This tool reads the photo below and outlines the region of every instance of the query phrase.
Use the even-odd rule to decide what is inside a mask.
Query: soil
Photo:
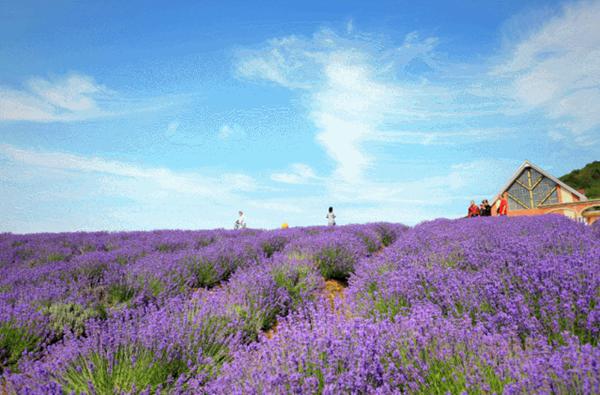
[[[324,293],[327,298],[330,302],[332,308],[334,308],[336,299],[342,302],[345,300],[345,290],[348,285],[338,280],[331,280],[326,280],[325,285]]]
[[[345,289],[347,288],[347,284],[341,281],[331,279],[333,280],[325,280],[325,287],[320,293],[329,300],[332,308],[335,308],[336,302],[337,300],[339,307],[339,302],[343,302],[345,299]],[[273,327],[268,330],[264,332],[265,337],[270,340],[277,334],[277,328],[278,324],[276,322]]]

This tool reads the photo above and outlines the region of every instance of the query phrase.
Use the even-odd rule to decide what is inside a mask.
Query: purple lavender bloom
[[[600,336],[600,225],[584,226],[562,216],[429,221],[409,229],[401,225],[381,224],[296,228],[275,231],[243,230],[67,233],[28,235],[0,234],[0,390],[17,393],[375,393],[600,393],[598,340]],[[349,280],[345,296],[334,303],[321,298],[325,279]]]

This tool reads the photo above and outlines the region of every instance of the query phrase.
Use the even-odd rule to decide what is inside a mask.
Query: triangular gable
[[[515,209],[524,209],[535,208],[545,204],[557,203],[558,196],[556,190],[556,186],[560,186],[561,189],[567,191],[576,196],[581,201],[588,201],[587,197],[532,163],[525,161],[517,170],[495,198],[493,202],[497,201],[505,191],[509,191],[510,201]]]

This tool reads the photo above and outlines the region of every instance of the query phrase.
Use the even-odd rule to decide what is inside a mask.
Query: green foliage
[[[84,334],[86,321],[92,318],[106,318],[106,312],[100,309],[89,308],[85,308],[79,304],[73,303],[55,303],[57,304],[52,304],[44,309],[43,312],[49,315],[51,328],[60,339],[64,333],[65,329],[72,331],[76,336],[80,336]]]
[[[267,258],[271,258],[275,252],[279,252],[283,250],[283,249],[287,243],[287,238],[281,236],[277,236],[267,240],[262,243],[262,249],[264,254]]]
[[[191,287],[196,288],[205,287],[209,288],[214,286],[230,274],[229,271],[220,276],[216,269],[216,262],[203,257],[190,257],[186,259],[186,264],[192,277],[192,282]]]
[[[195,244],[195,249],[200,249],[209,245],[215,242],[216,241],[216,237],[212,236],[203,236],[198,239]]]
[[[404,295],[396,295],[393,297],[386,297],[376,292],[377,288],[372,282],[368,292],[369,296],[373,299],[375,311],[376,312],[394,321],[396,316],[401,315],[406,315],[410,311],[411,303]]]
[[[85,279],[87,284],[90,288],[94,288],[98,286],[102,282],[104,278],[104,274],[108,267],[108,265],[104,263],[95,263],[89,265],[83,266],[75,270],[71,273],[73,278],[74,282],[77,282],[79,278]]]
[[[97,394],[130,393],[144,390],[149,388],[153,394],[160,385],[165,390],[169,390],[169,384],[165,388],[165,383],[171,383],[180,375],[188,370],[186,362],[180,359],[169,358],[165,353],[158,354],[138,344],[129,344],[118,347],[111,359],[106,356],[95,352],[89,355],[81,356],[72,363],[57,380],[63,385],[65,393],[88,394],[91,386]]]
[[[325,374],[320,366],[327,366],[327,354],[324,352],[319,352],[318,355],[319,363],[316,363],[311,360],[311,355],[314,351],[309,349],[308,354],[303,363],[298,363],[298,373],[306,377],[316,377],[318,381],[318,387],[315,393],[318,394],[323,394],[325,383]]]
[[[129,284],[124,282],[112,284],[108,289],[107,294],[108,303],[112,306],[128,302],[135,296],[136,292],[135,288]]]
[[[428,368],[426,377],[417,394],[437,394],[441,395],[450,394],[475,394],[494,393],[496,394],[503,393],[505,387],[510,381],[500,379],[495,372],[493,367],[475,357],[469,355],[469,351],[464,352],[455,352],[449,355],[446,359],[434,358],[430,358],[427,348],[420,353],[422,358]],[[482,388],[470,385],[467,379],[467,371],[470,369],[476,369],[484,373],[485,384],[488,388]]]
[[[381,241],[381,244],[385,247],[389,246],[390,245],[397,239],[397,235],[393,228],[392,229],[389,225],[383,224],[379,224],[375,229],[379,236]]]
[[[12,322],[5,322],[0,325],[0,374],[7,368],[14,372],[18,372],[18,362],[24,352],[33,352],[37,349],[41,340],[39,336],[35,335],[28,327],[20,327]]]
[[[95,245],[90,244],[86,244],[82,246],[79,249],[80,252],[83,253],[93,252],[97,250]],[[105,251],[109,251],[108,249]]]
[[[165,287],[164,283],[161,280],[154,277],[150,277],[146,278],[140,278],[140,285],[143,286],[145,285],[152,295],[152,296],[156,297],[162,293],[164,291]]]
[[[114,244],[111,242],[105,244],[99,249],[106,252],[109,252],[118,249],[119,247],[118,245]]]
[[[127,264],[128,264],[129,260],[130,259],[126,256],[121,255],[117,256],[116,261],[119,264],[123,266]]]
[[[164,242],[166,243],[161,243],[156,246],[154,250],[165,253],[172,253],[186,248],[188,244],[184,243],[172,243]]]
[[[199,311],[203,309],[203,301],[196,300],[186,312],[186,322],[190,322],[194,330],[190,332],[192,337],[188,343],[193,344],[194,353],[201,349],[204,355],[212,358],[216,358],[221,355],[224,344],[235,329],[231,324],[231,317],[219,314],[211,315],[202,314],[200,319],[197,318]]]
[[[361,239],[367,248],[367,251],[371,254],[372,254],[382,249],[382,245],[381,241],[377,239],[366,233],[359,233],[358,235]]]
[[[588,164],[581,169],[577,169],[561,177],[559,179],[575,189],[579,189],[581,188],[585,189],[585,195],[589,198],[600,198],[600,161],[595,161]]]
[[[354,267],[355,262],[355,258],[351,252],[340,246],[328,246],[316,253],[314,259],[323,277],[328,280],[331,279],[343,281],[346,281]]]
[[[301,251],[297,250],[294,249],[286,254],[286,257],[291,260],[301,260],[310,259],[311,257],[309,254]]]
[[[49,262],[58,262],[63,261],[67,258],[64,254],[58,253],[54,252],[56,253],[51,253],[47,256],[46,261]]]
[[[190,332],[190,339],[186,342],[192,345],[192,352],[195,357],[201,351],[203,357],[208,358],[206,362],[197,365],[196,374],[201,375],[208,379],[217,376],[223,364],[231,360],[230,349],[228,343],[235,330],[230,326],[231,322],[230,318],[218,315],[204,317],[199,322],[194,324],[194,331]],[[189,313],[189,322],[194,322],[193,316],[194,314],[193,309]]]
[[[364,299],[366,301],[372,301],[373,309],[369,308],[370,309],[364,312],[369,316],[374,318],[381,317],[385,317],[395,322],[397,315],[405,315],[409,313],[412,305],[408,299],[403,295],[386,296],[379,291],[379,283],[375,280],[371,280],[367,287],[367,290],[360,299]]]
[[[276,321],[276,317],[280,313],[280,309],[274,307],[265,309],[259,306],[250,299],[246,305],[235,305],[231,306],[232,310],[235,314],[242,322],[242,328],[241,330],[244,342],[249,343],[257,341],[259,333],[272,328]]]
[[[308,285],[306,281],[311,269],[308,265],[299,265],[297,266],[281,266],[274,268],[271,274],[278,287],[283,288],[287,291],[292,300],[292,304],[294,307],[303,302],[302,297],[307,291]]]
[[[27,260],[31,258],[35,255],[35,251],[33,249],[29,248],[21,248],[23,249],[19,249],[14,252],[15,257],[23,261]]]

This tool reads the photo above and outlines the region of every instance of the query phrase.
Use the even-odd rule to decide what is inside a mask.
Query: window
[[[558,197],[556,191],[556,184],[549,179],[544,177],[537,185],[533,190],[533,194],[534,202],[536,207],[541,204],[545,204],[558,203]]]
[[[558,203],[558,194],[556,188],[556,183],[543,175],[539,172],[532,168],[528,168],[523,171],[512,185],[508,188],[509,198],[509,208],[512,210],[518,210],[536,208],[540,205]]]
[[[509,196],[509,209],[514,210],[526,209],[531,208],[529,204],[530,200],[529,195],[529,191],[524,187],[515,181],[508,190]]]
[[[538,172],[534,169],[530,169],[531,179],[531,185],[535,185],[539,179],[543,177],[543,175]]]

